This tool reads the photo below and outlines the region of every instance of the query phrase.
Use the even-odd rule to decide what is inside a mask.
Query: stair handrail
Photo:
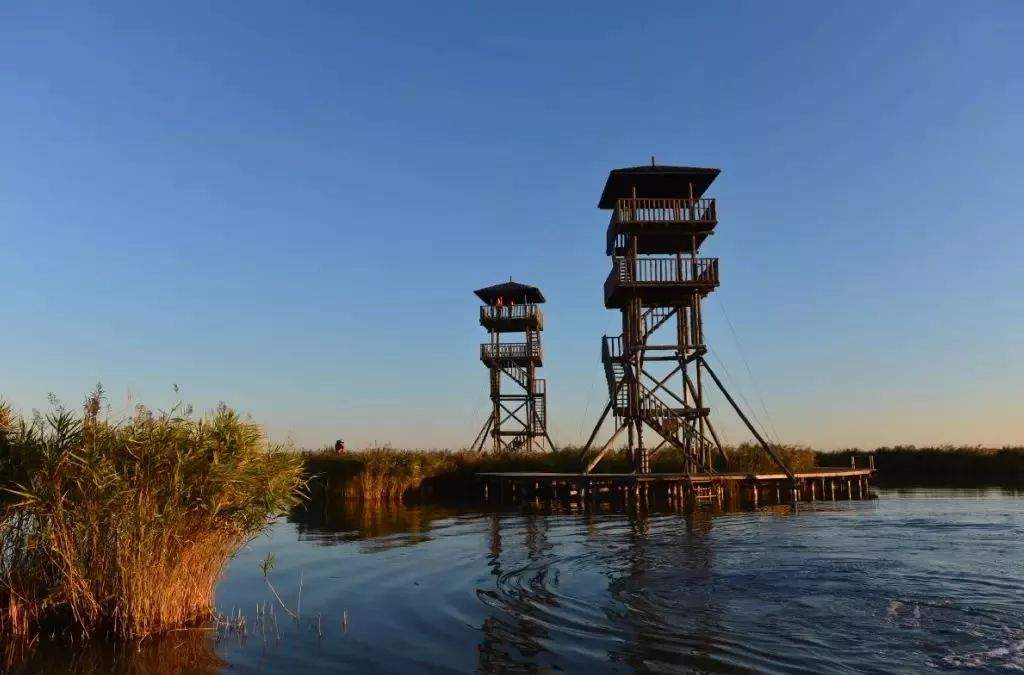
[[[637,382],[644,394],[640,397],[640,415],[645,416],[646,411],[650,409],[657,410],[660,414],[651,415],[654,417],[669,418],[682,421],[678,428],[683,430],[684,435],[687,435],[709,451],[713,446],[711,441],[692,429],[686,424],[686,420],[677,414],[657,397],[654,392],[641,382]],[[705,464],[691,454],[690,459],[695,461],[699,465],[704,465],[709,473],[715,473],[713,467]],[[654,403],[649,408],[645,406],[645,402]]]

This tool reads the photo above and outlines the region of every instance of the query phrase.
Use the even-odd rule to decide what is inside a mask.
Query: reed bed
[[[492,471],[528,471],[577,472],[580,466],[579,449],[569,448],[549,453],[523,452],[483,453],[465,450],[408,450],[383,447],[339,454],[328,448],[303,453],[306,475],[317,487],[312,490],[314,497],[324,490],[329,490],[331,499],[370,502],[398,501],[404,498],[423,496],[459,498],[471,493],[477,473]],[[602,466],[625,466],[625,457],[612,453]]]
[[[384,447],[335,455],[330,448],[302,453],[306,473],[316,484],[314,497],[345,501],[386,502],[431,498],[438,501],[457,501],[476,494],[478,486],[474,477],[478,472],[525,471],[550,472],[580,472],[580,448],[567,447],[551,453],[507,452],[502,453],[438,450],[406,450]],[[849,467],[851,454],[857,456],[857,467],[867,467],[866,454],[874,454],[879,483],[890,485],[940,485],[963,486],[993,485],[1024,486],[1024,447],[989,448],[948,446],[931,448],[918,448],[911,446],[884,447],[871,451],[854,450],[824,452],[797,445],[777,445],[773,448],[793,472],[804,472],[823,467]],[[725,449],[730,461],[718,463],[715,468],[719,472],[778,473],[780,469],[758,444],[747,443]],[[653,462],[653,471],[675,472],[684,470],[684,458],[679,450],[668,448],[660,451]],[[626,472],[630,470],[626,453],[622,450],[609,452],[596,470],[602,472]]]
[[[1024,446],[1007,446],[996,448],[945,445],[932,447],[900,446],[878,448],[872,451],[880,484],[898,486],[926,485],[964,487],[998,486],[1015,487],[1024,486]],[[855,456],[858,466],[864,466],[865,450],[849,449],[840,452],[818,453],[818,462],[827,466],[850,466],[850,458]]]
[[[525,471],[578,473],[581,469],[581,448],[569,447],[545,453],[519,451],[494,453],[463,450],[407,450],[385,447],[338,454],[330,448],[303,453],[306,474],[316,486],[312,491],[314,497],[348,501],[381,502],[430,497],[441,501],[462,499],[477,492],[475,474],[482,472],[506,472]],[[717,466],[716,470],[752,473],[778,472],[778,468],[759,446],[747,444],[726,449],[731,462]],[[815,454],[812,449],[795,446],[777,446],[776,450],[794,471],[809,470],[815,466]],[[655,456],[653,471],[680,472],[685,466],[682,451],[668,447]],[[630,472],[626,451],[617,450],[607,453],[597,470],[601,472]]]
[[[727,471],[757,474],[775,474],[781,472],[780,468],[765,452],[761,446],[750,443],[746,443],[727,449],[729,460]],[[797,473],[814,470],[817,466],[817,455],[814,449],[795,445],[775,445],[773,450],[792,471]]]
[[[19,418],[5,403],[0,408],[0,636],[28,637],[43,629],[84,637],[104,630],[117,638],[139,638],[210,620],[213,615],[213,589],[227,561],[242,544],[297,502],[303,486],[301,457],[268,444],[260,427],[222,404],[209,416],[196,418],[182,406],[159,414],[140,406],[131,418],[115,421],[101,414],[102,394],[99,389],[88,398],[81,413],[58,406],[48,413]]]

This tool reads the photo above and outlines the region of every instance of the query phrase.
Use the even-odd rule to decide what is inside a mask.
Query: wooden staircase
[[[534,382],[534,390],[533,394],[534,400],[534,411],[536,430],[547,429],[546,423],[547,419],[546,408],[546,379],[536,379]]]
[[[602,360],[613,411],[617,417],[625,416],[630,408],[629,393],[630,385],[635,383],[639,390],[639,416],[645,424],[657,433],[669,444],[683,451],[696,467],[700,467],[703,472],[711,474],[715,471],[703,458],[711,456],[712,442],[700,435],[693,427],[692,422],[700,412],[695,409],[670,407],[660,400],[655,393],[641,382],[636,381],[629,358],[623,351],[622,335],[613,337],[605,336],[602,342]],[[654,330],[668,318],[665,314],[649,312],[645,316],[645,325]]]
[[[656,330],[676,314],[676,309],[669,307],[658,306],[647,308],[642,316],[643,324],[643,341],[646,343],[647,338]]]

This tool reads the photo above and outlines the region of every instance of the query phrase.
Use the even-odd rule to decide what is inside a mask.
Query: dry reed
[[[492,453],[488,452],[433,450],[404,450],[384,447],[336,455],[330,448],[303,454],[307,475],[314,477],[320,488],[312,491],[315,498],[326,496],[335,500],[374,502],[398,501],[420,495],[446,499],[456,499],[478,493],[475,473],[525,471],[577,473],[582,467],[580,448],[568,447],[545,453],[520,451]],[[743,444],[726,449],[730,459],[728,465],[718,463],[715,470],[752,473],[778,472],[779,468],[760,446]],[[775,446],[775,450],[793,471],[807,471],[815,466],[815,453],[811,449],[794,446]],[[655,455],[653,471],[668,472],[684,471],[684,454],[676,448],[665,448]],[[604,457],[597,472],[630,472],[629,460],[624,450],[613,450]]]
[[[99,389],[87,399],[82,415],[57,406],[52,412],[27,419],[16,416],[8,405],[0,404],[0,607],[0,635],[27,637],[44,627],[87,635],[103,629],[120,638],[138,638],[207,620],[212,616],[214,587],[227,561],[241,544],[263,529],[271,518],[296,504],[302,485],[300,456],[268,445],[260,427],[221,404],[210,416],[196,420],[186,408],[156,413],[140,406],[129,420],[112,421],[100,415],[101,393]]]

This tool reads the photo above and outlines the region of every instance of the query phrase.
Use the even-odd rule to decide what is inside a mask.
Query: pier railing
[[[603,340],[602,347],[603,351],[602,356],[603,360],[613,360],[622,358],[623,354],[623,335],[616,336],[603,336]]]
[[[619,198],[611,217],[613,224],[632,223],[700,223],[712,225],[717,224],[717,211],[716,200],[712,198],[689,199],[683,198]]]

